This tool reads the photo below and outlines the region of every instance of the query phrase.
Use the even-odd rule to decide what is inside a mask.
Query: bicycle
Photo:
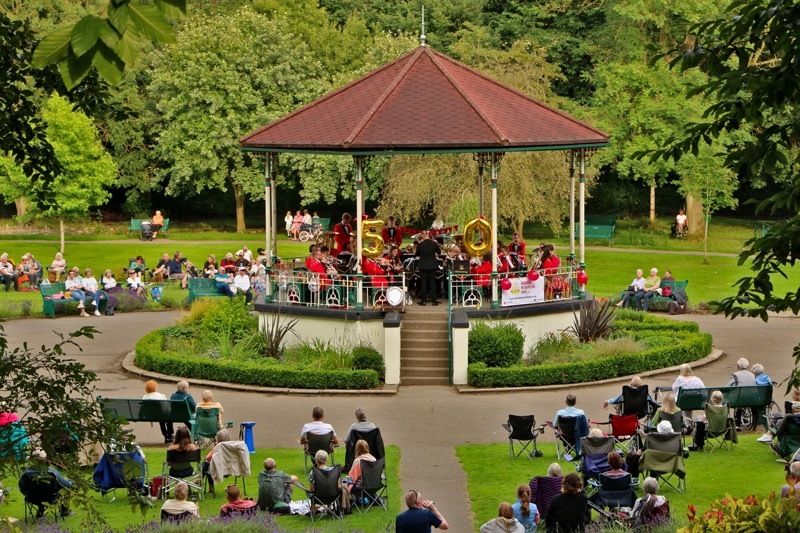
[[[323,233],[321,225],[315,225],[306,227],[300,231],[299,236],[299,240],[302,242],[307,242],[313,239],[315,240]]]

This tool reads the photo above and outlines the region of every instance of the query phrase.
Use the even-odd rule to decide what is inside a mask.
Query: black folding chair
[[[203,494],[203,478],[201,466],[201,450],[197,449],[186,452],[168,449],[166,453],[166,459],[163,465],[163,471],[162,473],[163,483],[161,487],[162,497],[166,500],[169,494],[181,480],[188,484],[190,491],[195,490],[198,494],[198,498],[202,500]],[[176,475],[170,474],[170,471],[174,472],[179,471],[185,471],[190,472],[183,475]]]
[[[635,414],[639,420],[646,418],[651,418],[655,411],[657,405],[649,399],[649,389],[647,385],[643,385],[639,387],[632,387],[627,385],[622,387],[622,404],[620,410],[620,415],[626,415]]]
[[[312,523],[314,520],[314,515],[318,513],[326,513],[339,519],[343,519],[343,511],[340,504],[341,492],[347,489],[342,489],[340,482],[341,470],[341,466],[337,465],[332,468],[324,470],[314,467],[312,476],[313,490],[303,488],[309,498],[311,506],[311,512],[309,513]]]
[[[26,523],[29,518],[33,521],[44,516],[48,513],[52,514],[54,521],[58,522],[61,512],[59,503],[61,498],[60,491],[61,487],[54,474],[47,471],[29,471],[24,472],[19,480],[19,489],[24,498],[24,519]]]
[[[617,477],[611,477],[602,472],[598,478],[598,491],[591,499],[592,503],[600,508],[617,509],[624,507],[632,508],[635,504],[636,496],[634,489],[638,484],[638,477],[634,480],[630,474]]]
[[[317,451],[322,450],[328,452],[330,464],[335,464],[333,454],[334,454],[333,441],[334,436],[333,432],[322,434],[306,433],[306,442],[304,445],[304,473],[308,473],[308,460],[311,459],[313,469],[315,463],[315,455]]]
[[[352,430],[349,442],[347,442],[345,460],[343,471],[349,472],[355,458],[355,446],[358,440],[363,440],[368,443],[370,454],[377,459],[385,458],[385,448],[379,427],[365,431]]]
[[[388,511],[388,487],[384,473],[385,465],[385,458],[379,458],[375,462],[361,460],[361,475],[359,479],[359,485],[352,490],[353,504],[362,512],[366,513],[371,508],[376,505]]]
[[[160,515],[160,520],[162,525],[168,524],[171,525],[177,525],[193,519],[193,514],[187,511],[177,514],[172,514],[166,511],[161,510]]]
[[[509,459],[516,459],[531,447],[534,448],[525,455],[531,460],[542,456],[542,452],[538,450],[536,440],[538,436],[544,432],[545,424],[534,429],[535,423],[535,419],[534,415],[515,415],[509,414],[507,423],[501,425],[508,432],[509,448]],[[519,451],[515,451],[515,445],[518,446]]]

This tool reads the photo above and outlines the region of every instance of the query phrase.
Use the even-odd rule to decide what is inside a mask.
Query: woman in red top
[[[470,270],[471,273],[475,275],[476,285],[483,287],[489,287],[492,270],[491,253],[486,253],[483,258],[483,262],[477,266],[473,266]]]
[[[544,249],[543,247],[544,252],[542,258],[541,270],[543,269],[545,275],[551,275],[556,274],[560,265],[560,260],[554,252],[554,245],[552,244],[547,245],[543,243]]]
[[[363,262],[363,273],[370,276],[371,287],[376,288],[381,288],[389,285],[389,279],[386,275],[386,271],[374,260],[370,258],[365,258]]]

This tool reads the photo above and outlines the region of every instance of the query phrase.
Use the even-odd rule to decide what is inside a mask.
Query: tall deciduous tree
[[[308,47],[294,37],[283,24],[246,8],[232,14],[191,19],[180,33],[175,44],[160,51],[155,59],[149,90],[161,115],[156,154],[168,165],[159,172],[166,181],[166,191],[168,195],[197,194],[205,190],[232,190],[236,201],[237,232],[245,231],[244,206],[245,197],[255,198],[263,195],[263,163],[254,156],[238,150],[238,139],[245,134],[289,112],[320,95],[327,86],[322,76],[321,64],[309,53]]]
[[[745,315],[769,320],[769,310],[800,313],[800,291],[775,293],[772,277],[796,275],[792,269],[800,256],[800,149],[800,122],[797,118],[797,106],[800,101],[800,76],[796,61],[800,54],[800,37],[795,29],[800,23],[800,3],[768,0],[734,0],[724,15],[689,29],[695,39],[674,50],[674,65],[684,69],[696,68],[708,76],[708,81],[696,89],[710,103],[703,120],[689,123],[669,147],[653,155],[674,159],[699,151],[701,145],[710,143],[731,130],[747,127],[753,133],[739,148],[728,152],[726,162],[736,169],[763,175],[778,174],[786,176],[787,186],[759,205],[759,211],[786,210],[793,214],[786,220],[775,224],[763,237],[750,240],[739,258],[739,264],[748,264],[753,273],[736,282],[737,295],[722,300],[720,310],[730,317]],[[800,343],[794,350],[795,370],[786,390],[800,386]]]
[[[51,144],[63,170],[52,184],[53,204],[46,209],[45,214],[57,217],[60,223],[61,252],[64,252],[64,219],[85,219],[91,208],[104,204],[111,196],[107,190],[115,181],[117,169],[110,155],[106,152],[99,139],[97,130],[89,118],[81,112],[73,110],[72,105],[64,98],[58,95],[52,95],[43,109],[43,118],[47,125],[47,140]]]

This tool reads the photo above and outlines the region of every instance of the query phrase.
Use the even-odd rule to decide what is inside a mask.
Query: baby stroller
[[[153,225],[151,221],[143,221],[141,224],[141,231],[140,240],[153,240],[154,236]]]

